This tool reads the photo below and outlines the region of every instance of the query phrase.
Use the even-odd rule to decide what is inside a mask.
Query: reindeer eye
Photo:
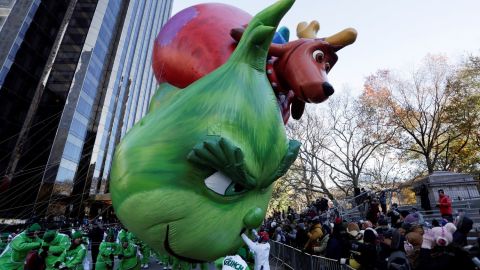
[[[315,50],[312,55],[313,59],[319,63],[323,61],[324,57],[324,55],[323,51],[319,50]]]
[[[329,62],[325,63],[325,69],[327,73],[330,71],[331,67],[329,63],[327,63]]]

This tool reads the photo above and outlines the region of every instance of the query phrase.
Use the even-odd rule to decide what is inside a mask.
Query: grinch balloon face
[[[272,183],[286,172],[298,153],[299,143],[287,139],[277,102],[266,76],[265,63],[267,52],[276,28],[280,20],[295,1],[282,0],[267,8],[252,19],[235,51],[226,63],[213,72],[181,90],[167,84],[161,85],[152,101],[149,112],[125,137],[117,149],[111,174],[111,189],[112,199],[117,215],[127,228],[153,248],[160,252],[166,251],[177,258],[187,261],[211,261],[222,256],[233,253],[243,244],[239,234],[244,229],[256,228],[261,224],[272,192]]]

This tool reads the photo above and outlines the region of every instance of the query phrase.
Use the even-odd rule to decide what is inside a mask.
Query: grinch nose
[[[258,207],[257,207],[250,209],[243,219],[243,223],[244,223],[247,229],[251,229],[258,228],[261,224],[265,215],[265,214],[264,210]]]

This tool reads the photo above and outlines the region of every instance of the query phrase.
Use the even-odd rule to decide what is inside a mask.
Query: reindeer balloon
[[[227,61],[235,48],[251,18],[248,14],[237,8],[222,4],[201,4],[186,9],[175,15],[165,26],[159,34],[155,43],[153,57],[153,66],[156,77],[159,82],[166,82],[180,88],[184,88],[200,78],[211,72]],[[267,60],[267,75],[278,101],[285,125],[291,114],[295,120],[301,118],[306,103],[321,103],[334,93],[334,89],[328,81],[327,75],[338,59],[336,52],[342,48],[354,42],[357,34],[354,28],[348,28],[334,35],[324,38],[317,38],[316,35],[320,27],[318,21],[313,21],[309,24],[303,22],[298,25],[297,30],[298,40],[281,44],[270,44]],[[288,36],[284,38],[288,41]]]

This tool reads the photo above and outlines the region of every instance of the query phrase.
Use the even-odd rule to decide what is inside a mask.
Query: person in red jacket
[[[450,196],[445,195],[443,189],[439,189],[441,190],[438,190],[439,197],[439,201],[437,205],[435,206],[439,207],[442,218],[446,219],[450,222],[453,222],[452,209],[452,203],[450,198],[448,197]]]

